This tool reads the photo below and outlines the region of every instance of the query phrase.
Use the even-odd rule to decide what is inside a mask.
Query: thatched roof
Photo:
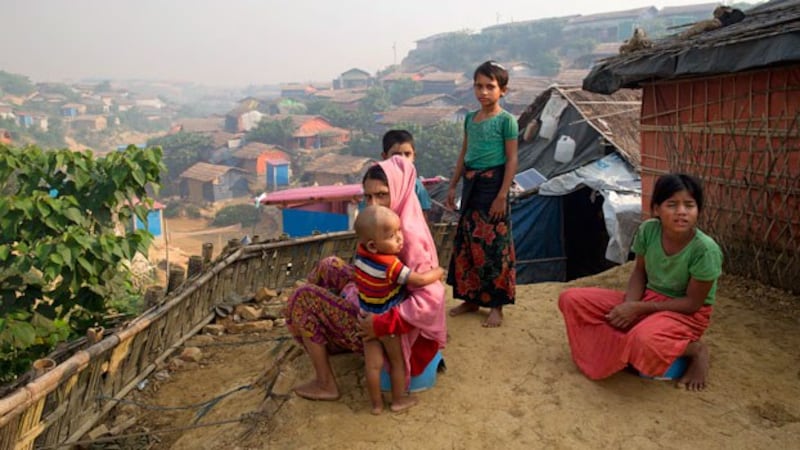
[[[317,158],[307,163],[303,168],[304,173],[321,173],[341,175],[357,175],[363,172],[365,166],[374,161],[374,159],[365,157],[359,157],[334,153],[328,153]]]
[[[418,107],[403,106],[378,113],[379,117],[377,123],[384,125],[394,125],[410,123],[420,125],[431,125],[436,123],[456,120],[458,116],[459,111],[465,109],[459,106],[431,107]]]
[[[690,76],[701,76],[724,73],[731,73],[779,64],[800,62],[800,0],[774,0],[745,11],[746,17],[740,22],[683,39],[676,35],[653,42],[653,47],[601,60],[583,81],[584,89],[601,93],[610,93],[622,88],[635,88],[646,82]]]
[[[198,162],[184,171],[179,178],[183,178],[195,180],[203,182],[212,182],[220,177],[230,171],[236,171],[244,173],[242,170],[234,167],[220,165],[216,165],[203,162]]]
[[[232,154],[236,158],[244,160],[255,160],[267,153],[267,159],[280,160],[288,160],[289,158],[288,154],[284,152],[274,145],[270,145],[258,142],[251,142],[238,149],[234,150]]]
[[[641,92],[637,90],[625,89],[620,90],[610,95],[602,95],[586,91],[576,86],[560,86],[554,85],[541,94],[526,110],[519,118],[519,126],[522,130],[533,120],[537,120],[553,92],[557,92],[565,99],[582,115],[584,120],[588,123],[616,148],[622,157],[638,169],[641,163],[640,149],[639,117],[641,106]]]

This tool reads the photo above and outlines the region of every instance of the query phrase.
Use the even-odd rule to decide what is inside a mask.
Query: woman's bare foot
[[[710,360],[708,347],[701,341],[697,341],[689,344],[684,355],[690,358],[689,365],[684,375],[679,380],[678,385],[684,385],[688,391],[702,391],[706,386],[706,381],[708,374]]]
[[[449,310],[449,315],[452,317],[462,314],[477,311],[479,308],[479,306],[465,301],[459,305]]]
[[[503,319],[502,307],[492,308],[491,307],[489,315],[485,321],[482,324],[483,327],[492,328],[501,326]]]
[[[312,400],[330,401],[337,400],[340,396],[338,389],[335,383],[331,385],[324,385],[315,379],[301,385],[297,386],[293,389],[296,394],[301,397]]]
[[[393,398],[390,408],[392,412],[399,412],[404,411],[414,406],[418,403],[418,400],[415,396],[409,395],[403,396],[396,399]]]
[[[371,414],[374,415],[381,415],[383,411],[384,406],[382,402],[379,404],[374,404],[372,405]]]

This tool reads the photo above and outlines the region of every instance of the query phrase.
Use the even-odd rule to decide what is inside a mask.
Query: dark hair
[[[657,180],[654,187],[650,206],[652,211],[656,206],[661,204],[677,192],[686,191],[692,196],[696,203],[699,211],[703,209],[703,191],[701,183],[697,178],[686,174],[678,173],[680,174],[668,174],[660,176]]]
[[[501,89],[506,87],[509,80],[509,76],[507,70],[501,65],[491,60],[485,62],[478,66],[473,75],[473,80],[474,82],[479,74],[487,77],[496,81],[498,85]]]
[[[384,171],[380,165],[374,164],[366,171],[362,180],[362,185],[368,180],[375,180],[383,182],[387,187],[389,184],[388,179]]]
[[[385,154],[389,152],[394,145],[399,144],[410,143],[413,149],[414,147],[414,140],[413,136],[409,131],[402,129],[395,130],[390,130],[385,133],[382,138],[383,152]]]

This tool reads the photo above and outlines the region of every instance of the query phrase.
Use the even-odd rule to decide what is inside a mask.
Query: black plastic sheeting
[[[610,94],[622,88],[640,88],[640,83],[689,76],[701,76],[724,73],[733,73],[796,61],[800,61],[800,34],[784,34],[762,38],[758,40],[734,43],[720,47],[702,48],[688,48],[678,53],[665,53],[623,63],[608,62],[594,67],[583,81],[583,90],[604,94]]]
[[[644,82],[692,76],[702,76],[726,73],[732,73],[772,66],[790,64],[800,61],[800,0],[772,0],[745,11],[745,18],[740,22],[705,33],[682,42],[675,36],[656,43],[653,48],[643,51],[637,58],[636,53],[606,59],[594,67],[583,81],[583,89],[592,92],[610,94],[621,88],[637,88]]]

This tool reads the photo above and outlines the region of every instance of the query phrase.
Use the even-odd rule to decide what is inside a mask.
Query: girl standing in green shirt
[[[489,315],[483,323],[483,327],[499,327],[503,320],[503,305],[513,304],[515,299],[515,256],[512,236],[508,195],[517,168],[518,126],[516,119],[499,105],[499,100],[507,92],[508,72],[500,65],[492,61],[487,61],[479,66],[474,73],[474,93],[482,108],[466,115],[462,147],[448,191],[447,207],[455,208],[455,191],[458,181],[463,178],[460,219],[457,227],[447,281],[453,288],[453,296],[465,302],[449,311],[451,316],[476,311],[481,307],[490,308]]]

